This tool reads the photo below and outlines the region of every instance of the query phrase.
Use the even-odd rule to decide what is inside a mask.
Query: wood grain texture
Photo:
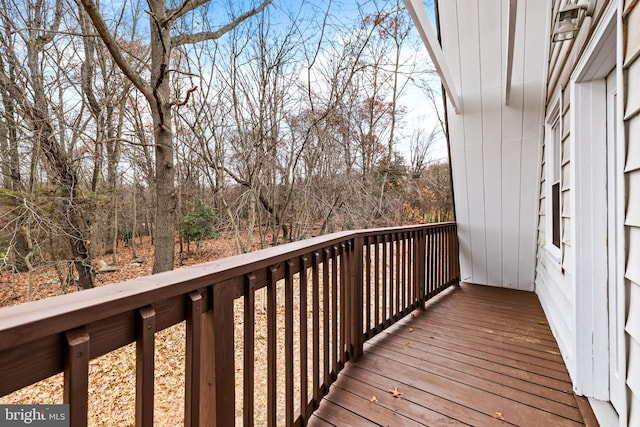
[[[356,414],[364,419],[358,420],[358,425],[464,425],[575,426],[594,425],[588,402],[577,400],[573,393],[570,380],[536,295],[532,293],[463,283],[447,291],[427,305],[425,311],[417,311],[418,317],[408,316],[366,343],[364,357],[344,368],[308,425],[341,424],[338,417]],[[396,398],[389,392],[396,387],[402,394]]]

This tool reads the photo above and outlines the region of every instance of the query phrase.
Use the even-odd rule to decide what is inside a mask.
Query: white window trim
[[[555,148],[555,136],[556,128],[559,133],[560,157],[562,157],[562,126],[561,100],[560,96],[555,100],[546,121],[545,144],[545,207],[546,216],[545,214],[545,249],[560,265],[562,258],[562,164],[562,159],[557,160],[560,168],[558,179],[559,183],[560,199],[559,209],[560,237],[559,247],[554,245],[553,240],[553,209],[552,190],[554,182]]]

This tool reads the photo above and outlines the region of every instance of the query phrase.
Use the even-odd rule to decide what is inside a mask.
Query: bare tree
[[[70,245],[73,262],[78,273],[78,288],[85,289],[93,287],[93,279],[87,241],[86,225],[79,203],[79,177],[72,149],[82,125],[74,128],[74,133],[70,135],[71,141],[66,145],[67,133],[60,131],[67,128],[64,107],[53,105],[52,94],[48,92],[45,71],[46,58],[52,56],[54,61],[60,61],[64,54],[65,45],[61,43],[60,48],[50,49],[56,45],[52,43],[59,29],[63,13],[63,1],[58,0],[52,5],[45,0],[38,0],[31,3],[24,18],[24,31],[13,27],[15,23],[5,14],[3,24],[13,30],[3,33],[9,37],[1,39],[3,50],[7,56],[6,62],[10,63],[15,67],[20,67],[13,79],[4,69],[0,70],[0,85],[15,102],[20,111],[29,123],[31,136],[37,151],[41,151],[47,161],[52,178],[61,190],[62,229],[67,237]],[[58,83],[67,71],[61,66],[52,80]],[[23,51],[26,56],[26,63],[18,59]],[[11,34],[18,34],[19,40],[12,39]],[[63,99],[62,92],[58,89],[57,95]],[[59,126],[54,125],[54,120],[58,121]]]
[[[186,103],[189,91],[183,99],[175,99],[170,92],[170,79],[171,75],[170,62],[172,50],[180,46],[218,39],[247,19],[261,12],[272,0],[265,0],[258,6],[233,19],[227,24],[214,31],[186,32],[172,35],[172,30],[177,30],[176,23],[186,15],[210,3],[210,0],[186,0],[175,7],[167,7],[166,0],[149,0],[149,38],[151,47],[150,74],[147,80],[132,66],[132,60],[126,57],[121,46],[113,36],[96,3],[92,0],[79,0],[82,4],[107,48],[122,71],[146,98],[152,113],[154,129],[155,160],[156,224],[156,245],[153,272],[155,273],[173,269],[174,260],[176,199],[174,177],[174,157],[173,132],[171,116],[173,107]]]

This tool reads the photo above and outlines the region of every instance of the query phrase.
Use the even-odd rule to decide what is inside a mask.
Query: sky
[[[332,18],[342,22],[352,22],[360,19],[360,11],[357,5],[358,1],[350,0],[306,0],[302,2],[298,0],[274,0],[272,14],[273,20],[277,23],[278,13],[298,16],[300,19],[311,18],[316,14],[322,16],[328,8],[331,10]],[[412,134],[414,129],[422,126],[428,135],[434,127],[439,126],[433,107],[418,88],[409,86],[401,98],[399,103],[407,108],[407,113],[405,121],[405,127],[402,133],[405,137],[399,145],[399,150],[408,161],[410,157],[408,136]],[[420,61],[431,62],[427,51],[411,21],[411,42],[418,46],[416,51],[407,51],[405,55],[418,55]],[[433,161],[446,160],[447,155],[446,143],[442,134],[432,151],[430,156]],[[360,3],[365,11],[373,12],[384,5],[385,0],[361,0]],[[426,0],[424,4],[435,28],[434,0]],[[433,88],[440,92],[440,82],[437,76],[431,78]],[[392,3],[394,0],[390,0],[386,3]],[[439,101],[442,97],[437,97]]]

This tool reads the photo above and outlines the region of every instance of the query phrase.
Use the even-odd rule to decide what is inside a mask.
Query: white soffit
[[[457,89],[456,88],[450,71],[428,16],[426,9],[422,0],[403,0],[425,45],[445,89],[446,94],[456,113],[460,113],[460,102]]]

